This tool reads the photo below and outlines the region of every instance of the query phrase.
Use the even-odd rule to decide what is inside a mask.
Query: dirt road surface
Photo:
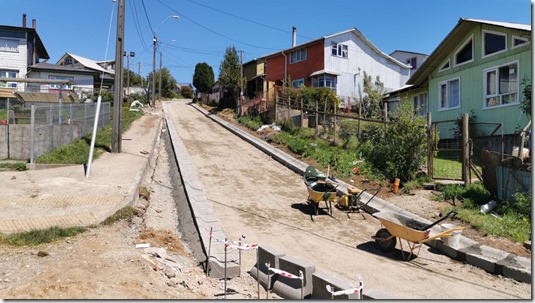
[[[373,289],[382,291],[397,299],[531,299],[531,285],[489,274],[480,269],[454,261],[424,246],[418,258],[408,262],[401,261],[399,251],[386,255],[376,249],[370,238],[380,227],[379,222],[368,215],[351,214],[349,219],[346,214],[334,209],[333,218],[323,213],[311,220],[310,209],[305,203],[307,196],[302,178],[222,128],[182,101],[171,107],[171,117],[184,141],[206,194],[229,239],[236,240],[242,235],[246,236],[245,243],[258,243],[275,247],[289,255],[309,260],[315,264],[317,270],[328,271],[356,285],[356,274],[362,274],[366,290]],[[191,254],[178,225],[176,201],[172,198],[173,182],[166,150],[163,140],[158,143],[158,155],[151,165],[154,169],[144,182],[149,194],[136,205],[137,214],[132,220],[91,228],[88,232],[52,243],[29,247],[0,246],[0,298],[9,299],[257,299],[257,282],[246,273],[256,261],[253,255],[245,252],[242,261],[243,275],[227,281],[227,289],[232,291],[224,295],[224,281],[206,277]],[[0,178],[12,178],[25,172],[0,172]],[[165,255],[170,261],[154,255],[150,249],[165,249]],[[150,244],[151,248],[136,248],[136,244]],[[265,298],[265,292],[260,287],[260,298]],[[278,298],[273,293],[269,298]]]
[[[310,261],[315,264],[317,270],[326,270],[356,285],[356,275],[361,273],[365,282],[365,289],[376,289],[398,299],[490,299],[531,298],[531,285],[487,273],[481,269],[455,261],[423,245],[418,257],[409,262],[400,261],[400,250],[385,254],[379,250],[370,238],[381,228],[379,221],[367,214],[352,214],[348,216],[343,212],[335,209],[331,217],[325,213],[312,217],[310,207],[306,204],[307,192],[302,177],[287,168],[212,121],[193,107],[184,102],[177,102],[169,107],[169,120],[173,123],[190,156],[193,166],[227,238],[236,242],[241,235],[245,235],[248,243],[258,243],[275,247],[286,254]],[[242,268],[251,268],[256,262],[254,254],[243,254],[242,259]]]

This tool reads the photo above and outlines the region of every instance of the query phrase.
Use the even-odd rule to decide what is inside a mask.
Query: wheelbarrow
[[[328,213],[332,216],[332,204],[333,202],[348,212],[348,217],[350,212],[360,212],[362,204],[365,206],[379,193],[380,188],[367,189],[349,188],[347,190],[348,194],[337,197],[337,190],[338,184],[334,178],[326,176],[319,172],[312,166],[308,166],[304,174],[304,181],[307,187],[308,193],[308,197],[307,202],[312,205],[314,215],[318,215],[321,202],[325,202]],[[361,196],[366,192],[371,190],[376,191],[366,203],[361,202]]]
[[[398,213],[387,211],[381,211],[373,214],[381,223],[381,229],[372,237],[382,250],[389,251],[395,248],[398,238],[401,247],[402,255],[404,260],[409,260],[413,254],[417,257],[422,245],[438,238],[444,238],[451,237],[453,231],[464,230],[466,227],[455,227],[430,236],[431,227],[446,219],[451,216],[452,217],[458,213],[453,210],[440,219],[429,225],[425,225],[408,216]],[[402,240],[406,240],[410,252],[406,258]]]
[[[320,202],[325,202],[328,213],[332,215],[332,202],[337,200],[337,192],[336,188],[339,184],[319,172],[312,166],[308,166],[305,172],[304,177],[304,181],[307,187],[308,193],[308,197],[307,202],[311,204],[313,208],[313,214],[318,216],[320,205],[319,207]]]

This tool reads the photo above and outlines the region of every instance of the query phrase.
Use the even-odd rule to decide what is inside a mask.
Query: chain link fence
[[[97,103],[70,104],[48,103],[40,103],[28,106],[16,105],[11,106],[8,101],[3,107],[5,112],[5,118],[0,128],[0,158],[7,159],[29,159],[31,164],[38,157],[59,146],[70,143],[76,139],[87,135],[92,132],[94,124]],[[105,101],[101,105],[97,128],[105,127],[110,121],[111,104]]]

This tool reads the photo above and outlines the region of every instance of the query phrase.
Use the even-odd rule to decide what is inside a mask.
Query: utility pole
[[[142,62],[139,62],[138,67],[138,73],[141,77],[141,87],[143,87],[143,83],[142,68]]]
[[[161,98],[162,80],[162,53],[160,50],[160,57],[159,74],[159,85],[158,94],[158,98],[160,101],[161,103]]]
[[[240,50],[240,95],[239,99],[238,108],[237,112],[238,116],[241,115],[240,108],[241,110],[241,106],[243,103],[243,50]]]
[[[123,94],[123,63],[124,41],[124,22],[125,0],[119,0],[119,4],[117,16],[117,29],[116,42],[115,65],[114,98],[113,111],[112,136],[112,153],[121,153],[121,114]]]
[[[127,72],[128,70],[127,79],[127,90],[126,95],[129,96],[130,94],[130,57],[134,57],[135,56],[135,52],[129,52],[128,55],[125,51],[123,54],[127,57]]]
[[[153,43],[153,64],[152,81],[152,85],[151,96],[152,102],[151,106],[154,107],[155,107],[155,81],[156,61],[156,56],[157,40],[156,33],[154,30]]]

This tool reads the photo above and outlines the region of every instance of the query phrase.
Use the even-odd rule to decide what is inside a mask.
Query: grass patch
[[[460,206],[456,209],[458,213],[457,217],[479,231],[483,233],[507,238],[513,241],[522,243],[530,238],[531,230],[531,194],[527,193],[516,194],[514,201],[502,201],[498,205],[492,212],[496,213],[496,216],[489,214],[480,214],[480,206],[488,202],[493,198],[481,183],[474,183],[465,188],[465,187],[454,185],[448,185],[443,188],[442,193],[437,200],[450,201],[457,198],[460,202]]]
[[[5,236],[0,234],[0,243],[5,244],[16,246],[33,246],[46,243],[50,243],[59,239],[75,236],[88,230],[88,228],[82,227],[61,228],[57,227],[53,227],[43,230],[33,230],[28,232],[18,233]]]
[[[125,220],[126,220],[130,222],[133,217],[137,215],[138,212],[134,208],[130,206],[127,206],[119,210],[114,214],[106,219],[100,224],[105,225],[110,225],[118,221]]]
[[[0,235],[0,244],[5,244],[15,246],[34,246],[47,243],[51,243],[58,240],[69,237],[72,237],[87,231],[96,226],[91,226],[89,227],[71,227],[67,228],[53,227],[42,230],[34,230],[27,232],[18,233],[7,235]],[[119,210],[113,215],[109,217],[100,224],[103,225],[109,225],[122,220],[126,220],[130,221],[137,214],[137,210],[129,206],[127,206]]]
[[[60,146],[37,158],[35,162],[41,164],[83,164],[87,163],[92,137],[92,133],[85,136],[80,138],[79,138],[68,144]],[[112,136],[112,121],[105,127],[97,130],[93,160],[98,159],[104,152],[111,152]],[[142,114],[138,112],[132,112],[127,109],[129,108],[123,108],[121,123],[121,130],[123,134],[136,119],[142,116]]]
[[[27,170],[25,162],[17,162],[15,163],[0,163],[0,170],[12,170],[23,171]]]

